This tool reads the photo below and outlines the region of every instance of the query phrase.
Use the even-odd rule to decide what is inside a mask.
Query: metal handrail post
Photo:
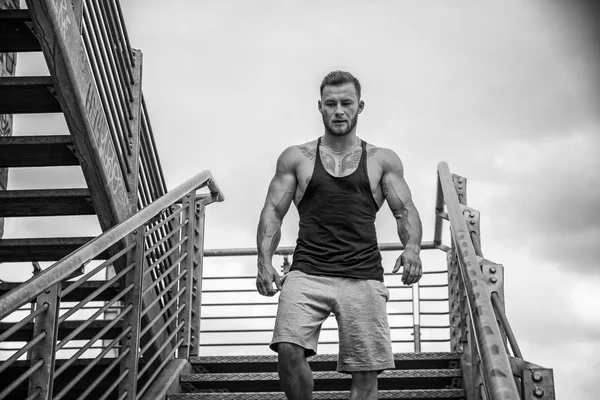
[[[192,292],[193,298],[191,310],[192,310],[191,321],[190,355],[195,356],[199,355],[200,340],[200,336],[202,289],[204,241],[205,217],[205,199],[197,199],[195,204],[193,229],[194,235],[194,252],[192,257],[193,273],[193,287]]]
[[[469,313],[473,323],[477,349],[483,364],[483,380],[491,399],[511,399],[518,400],[520,397],[514,382],[508,356],[504,351],[500,329],[496,320],[489,293],[485,284],[465,220],[462,214],[459,202],[448,166],[444,161],[438,164],[438,175],[443,190],[452,229],[452,234],[456,242],[462,279],[465,285],[469,307]]]
[[[177,318],[178,324],[177,343],[182,337],[183,339],[178,349],[177,358],[182,359],[187,359],[189,355],[189,350],[191,335],[192,301],[192,290],[194,285],[193,262],[193,256],[195,252],[194,231],[196,192],[192,191],[183,198],[182,206],[186,208],[182,215],[186,226],[182,230],[182,234],[186,236],[185,249],[186,255],[180,263],[180,274],[184,268],[187,272],[183,275],[181,284],[185,285],[185,291],[180,298],[179,303],[185,303],[185,307]]]
[[[413,311],[413,324],[414,346],[414,353],[421,353],[421,342],[420,319],[420,287],[418,283],[412,285]]]
[[[30,396],[36,391],[40,391],[35,400],[51,399],[53,390],[55,356],[58,333],[58,321],[60,306],[59,291],[62,284],[60,282],[53,285],[41,293],[37,298],[36,308],[39,309],[48,303],[48,310],[44,313],[35,318],[33,337],[34,338],[41,334],[46,336],[31,349],[31,366],[43,359],[44,365],[33,373],[29,379],[29,385],[28,392]]]
[[[131,328],[131,331],[122,339],[120,352],[122,353],[128,349],[130,350],[121,362],[120,367],[121,374],[128,374],[119,386],[119,394],[122,399],[132,400],[136,399],[138,367],[138,357],[140,345],[140,333],[142,302],[142,287],[144,264],[144,225],[133,230],[130,240],[136,244],[127,255],[127,265],[136,264],[125,276],[125,287],[133,283],[133,289],[126,294],[123,300],[123,307],[132,306],[131,311],[124,317],[123,324],[123,330]]]

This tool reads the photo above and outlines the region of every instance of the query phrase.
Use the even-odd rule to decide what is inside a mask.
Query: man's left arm
[[[383,153],[381,186],[383,194],[396,220],[399,238],[406,248],[396,262],[393,270],[395,274],[403,265],[402,282],[407,285],[411,285],[419,281],[422,275],[422,268],[420,256],[422,233],[422,227],[419,214],[413,202],[410,190],[404,178],[404,172],[401,160],[393,151],[386,149]]]

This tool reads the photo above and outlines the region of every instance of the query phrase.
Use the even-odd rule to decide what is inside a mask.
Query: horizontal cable
[[[81,309],[84,305],[88,303],[99,294],[109,287],[115,283],[124,275],[128,272],[135,266],[135,262],[134,262],[125,268],[90,294],[87,296],[76,305],[72,307],[65,313],[59,317],[58,322],[59,324],[62,323],[69,317]]]
[[[78,359],[78,357],[86,351],[109,330],[117,324],[123,316],[133,309],[133,305],[129,304],[118,316],[119,318],[112,319],[104,328],[93,337],[77,352],[69,359],[57,370],[55,372],[54,376],[57,377],[61,375],[70,365]],[[73,378],[73,379],[77,379],[77,376]]]
[[[254,319],[271,318],[275,318],[275,314],[271,315],[250,316],[219,316],[203,317],[200,319],[205,320],[219,320],[224,319],[222,320],[239,319]]]
[[[187,253],[182,254],[177,260],[174,261],[172,265],[159,276],[153,279],[153,282],[143,291],[142,296],[144,296],[148,294],[155,286],[161,283],[163,283],[163,279],[169,275],[179,264],[186,256],[187,258]]]
[[[149,303],[147,307],[142,310],[141,316],[144,316],[155,304],[161,300],[161,299],[169,290],[171,288],[176,284],[181,277],[187,273],[185,269],[176,279],[167,286],[159,293],[157,295],[153,301]],[[185,286],[177,293],[176,297],[179,297],[181,293],[182,293],[186,290],[186,286]]]
[[[170,233],[169,233],[144,252],[144,256],[148,256],[151,253],[157,248],[161,245],[165,243],[167,240],[180,231],[181,228],[186,225],[188,220],[186,220],[186,221],[172,228]]]
[[[143,329],[140,333],[140,337],[141,337],[146,334],[151,327],[155,323],[162,317],[164,313],[162,312],[161,312],[152,319]],[[180,297],[176,296],[171,299],[164,307],[165,310],[169,309],[179,298]],[[167,324],[171,322],[172,318],[175,318],[179,312],[179,308],[176,313],[171,316],[167,322],[164,322]],[[183,306],[185,307],[185,302]]]
[[[126,294],[133,289],[134,285],[135,284],[131,283],[121,292],[114,297],[103,307],[86,320],[68,335],[56,346],[56,350],[60,350],[65,344],[77,335],[86,328],[101,314],[107,309],[115,302]],[[120,317],[122,313],[118,315],[115,317]],[[120,318],[114,318],[118,320]]]
[[[447,311],[445,312],[420,312],[420,315],[447,315],[450,313]]]
[[[151,367],[155,359],[159,356],[166,346],[170,344],[171,340],[178,334],[179,330],[175,330],[177,331],[172,332],[162,344],[151,357],[147,360],[144,366],[138,373],[138,381],[142,377],[145,372]],[[170,350],[172,351],[180,345],[176,345]],[[180,329],[185,326],[185,322],[178,328]]]
[[[29,315],[0,335],[0,343],[4,341],[10,337],[28,323],[34,319],[41,314],[45,312],[49,309],[49,305],[46,301],[41,307],[37,309]]]
[[[176,208],[178,209],[172,211],[171,215],[170,215],[166,218],[159,221],[156,225],[151,228],[147,229],[144,234],[145,238],[160,228],[180,214],[186,209],[190,206],[187,204]]]
[[[94,390],[99,383],[101,383],[115,366],[119,365],[123,358],[125,358],[131,352],[131,348],[128,347],[122,350],[121,354],[112,361],[110,365],[106,367],[103,371],[88,387],[76,400],[81,400],[86,399],[89,394]],[[127,374],[128,369],[123,372]],[[54,400],[61,400],[54,397]]]
[[[115,390],[122,381],[126,378],[129,373],[129,369],[125,368],[124,370],[119,376],[104,393],[103,396],[101,396],[99,400],[103,400],[107,399],[110,394]],[[123,398],[123,396],[120,397]]]
[[[97,267],[74,282],[64,289],[61,290],[61,297],[64,297],[82,284],[86,281],[92,276],[96,274],[101,270],[111,265],[112,264],[123,255],[136,246],[136,242],[133,242],[102,263]]]
[[[144,385],[139,391],[136,396],[136,400],[140,399],[146,391],[155,380],[159,373],[161,373],[163,369],[167,362],[171,361],[170,355],[174,353],[177,348],[185,341],[182,337],[175,345],[169,353],[169,357],[165,357],[165,358],[161,363],[155,370],[153,374],[152,374]]]
[[[419,285],[420,288],[437,288],[448,287],[448,286],[447,282],[446,284],[437,284]]]
[[[15,361],[47,336],[46,332],[42,331],[35,337],[18,350],[18,351],[9,358],[5,360],[0,363],[0,374],[5,370],[11,366]]]
[[[158,259],[151,264],[148,268],[143,271],[144,275],[148,274],[150,272],[163,261],[168,257],[189,239],[186,235],[183,239],[176,243]]]
[[[139,357],[141,357],[158,338],[160,334],[169,327],[173,320],[177,318],[179,314],[186,306],[184,302],[178,309],[176,313],[175,313],[166,321],[162,325],[158,331],[154,333],[154,335],[139,352]]]
[[[104,350],[89,363],[79,374],[80,377],[84,375],[99,362],[100,362],[107,353],[112,350],[118,345],[122,338],[126,336],[132,329],[131,325],[128,325],[126,329],[125,329],[115,338],[106,346],[100,347]],[[56,378],[58,372],[58,371],[54,373]],[[77,382],[73,382],[74,385]]]
[[[45,360],[40,359],[25,372],[21,375],[8,386],[0,393],[0,400],[4,399],[5,397],[15,389],[31,375],[36,371],[43,366]]]
[[[271,306],[279,304],[275,302],[262,302],[260,303],[202,303],[202,307],[208,307],[233,306]]]
[[[72,387],[78,383],[81,379],[84,376],[111,350],[115,347],[118,343],[127,333],[131,331],[131,326],[127,326],[129,327],[119,335],[108,345],[104,351],[103,351],[94,359],[75,377],[70,380],[67,386],[62,389],[58,396],[62,397],[67,392],[72,389]],[[54,377],[56,378],[58,375],[58,371],[56,371]]]
[[[450,300],[447,298],[419,298],[419,301],[424,302],[440,302],[444,301],[445,302]]]

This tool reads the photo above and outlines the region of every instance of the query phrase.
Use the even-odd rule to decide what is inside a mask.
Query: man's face
[[[327,132],[335,136],[345,136],[352,132],[355,128],[357,123],[358,115],[362,110],[365,104],[358,97],[355,86],[351,82],[340,86],[325,86],[319,104],[319,110],[322,115],[323,122]]]

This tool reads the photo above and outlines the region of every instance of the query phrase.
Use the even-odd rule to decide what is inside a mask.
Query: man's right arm
[[[257,233],[258,269],[256,284],[260,294],[266,296],[273,296],[281,287],[280,277],[272,265],[272,258],[281,238],[281,227],[283,219],[287,212],[295,195],[297,184],[295,168],[293,166],[292,159],[294,148],[290,147],[281,154],[277,161],[276,172],[270,184],[263,209],[261,213]],[[275,282],[277,290],[272,288],[273,282]]]

